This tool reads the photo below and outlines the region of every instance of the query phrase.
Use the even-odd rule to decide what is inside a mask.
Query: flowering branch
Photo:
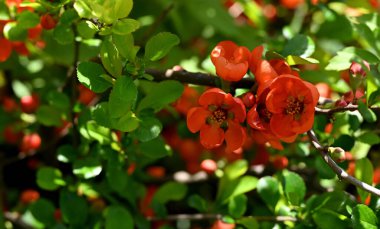
[[[336,163],[329,155],[327,147],[325,147],[320,143],[315,134],[313,130],[309,130],[307,133],[313,146],[319,151],[323,159],[329,166],[337,175],[340,180],[343,180],[352,184],[359,188],[360,188],[366,191],[379,197],[380,197],[380,190],[366,183],[359,180],[354,177],[349,175],[349,174],[336,164]]]
[[[337,107],[329,109],[324,109],[316,107],[315,106],[315,111],[318,115],[319,114],[331,115],[338,112],[349,111],[353,111],[358,110],[358,105],[348,104],[347,106],[341,107]],[[369,108],[375,111],[380,111],[380,107],[371,107]]]
[[[213,220],[222,219],[222,215],[220,214],[178,214],[174,215],[169,215],[165,217],[161,218],[162,217],[148,217],[147,219],[150,221],[156,221],[165,220],[170,221],[185,220],[198,221],[209,220]],[[258,221],[267,221],[280,222],[289,221],[296,222],[297,218],[289,216],[250,216],[250,218],[252,218]]]
[[[172,80],[176,80],[180,82],[199,85],[206,86],[217,87],[221,87],[221,79],[214,75],[203,73],[195,73],[189,72],[185,70],[181,70],[177,71],[172,69],[165,70],[167,71],[152,69],[147,69],[144,71],[148,74],[153,76],[155,81]],[[244,78],[239,81],[230,83],[232,88],[244,88],[248,89],[252,87],[255,83],[254,79],[248,78]]]

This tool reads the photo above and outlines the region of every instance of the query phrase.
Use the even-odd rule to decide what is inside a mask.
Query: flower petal
[[[219,146],[223,143],[224,139],[224,131],[216,125],[203,125],[201,129],[200,130],[200,141],[203,146],[207,149],[210,149],[215,148]]]
[[[231,152],[240,148],[244,144],[246,137],[246,133],[244,128],[238,123],[231,121],[229,121],[228,124],[228,129],[225,134],[225,138],[227,146],[226,149],[227,152]]]
[[[296,134],[296,133],[292,131],[292,126],[291,126],[293,122],[293,117],[288,115],[278,114],[274,114],[271,119],[270,122],[270,128],[273,133],[280,138],[287,138],[292,136]]]
[[[206,124],[206,120],[209,115],[211,115],[210,111],[207,110],[202,107],[194,107],[189,110],[187,114],[187,125],[189,130],[193,133],[194,133],[198,132],[201,128],[202,126]]]
[[[214,105],[219,106],[223,103],[226,93],[222,90],[218,88],[211,88],[204,92],[200,97],[198,101],[198,103],[202,106],[207,109],[208,106],[210,105]]]

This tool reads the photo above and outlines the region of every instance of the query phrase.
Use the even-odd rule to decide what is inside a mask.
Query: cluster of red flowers
[[[200,141],[205,148],[210,149],[218,147],[226,141],[226,151],[234,151],[243,146],[247,135],[252,137],[258,143],[270,143],[273,148],[282,149],[280,141],[293,142],[298,135],[311,129],[314,122],[314,110],[319,98],[319,94],[315,86],[301,79],[298,73],[292,69],[284,59],[278,59],[266,60],[262,58],[263,46],[258,46],[251,52],[245,47],[240,47],[230,41],[222,41],[212,50],[211,59],[216,69],[217,75],[227,81],[239,81],[246,75],[249,69],[253,74],[258,86],[256,90],[247,92],[241,98],[237,98],[217,88],[208,89],[200,97],[198,102],[200,106],[191,108],[187,114],[187,124],[190,131],[194,133],[200,131]],[[248,128],[243,127],[245,120]]]
[[[16,51],[19,55],[28,56],[30,53],[24,40],[19,40],[9,40],[4,36],[3,32],[9,22],[10,24],[17,23],[17,21],[13,19],[8,19],[6,20],[0,20],[0,47],[1,45],[0,54],[0,62],[4,62],[11,56],[12,50]],[[27,30],[27,37],[28,41],[34,44],[40,48],[45,48],[45,43],[41,39],[41,34],[43,29],[48,30],[55,28],[56,22],[50,14],[45,14],[40,17],[40,23],[34,27]],[[17,14],[27,11],[33,12],[35,10],[31,7],[23,6],[23,0],[7,0],[6,3],[10,10],[14,9]],[[34,2],[34,0],[30,0],[27,2]]]

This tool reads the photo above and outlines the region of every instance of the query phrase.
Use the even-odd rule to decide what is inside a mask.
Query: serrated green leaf
[[[140,102],[138,107],[138,111],[141,111],[147,108],[151,108],[155,110],[155,111],[159,111],[160,110],[167,105],[173,102],[181,96],[184,89],[183,85],[177,81],[171,80],[166,80],[155,85],[153,90],[148,91],[146,96]]]
[[[111,78],[107,80],[101,76],[105,73],[101,65],[93,62],[82,62],[78,65],[77,70],[77,75],[79,82],[80,82],[85,86],[91,90],[96,93],[101,93],[105,91],[109,88],[112,87],[112,83],[110,82]]]
[[[129,211],[121,206],[119,206],[113,205],[106,208],[105,213],[105,229],[113,229],[120,228],[121,226],[126,229],[133,229],[134,227],[134,220],[131,215]]]
[[[119,118],[126,115],[131,110],[135,103],[137,99],[137,88],[133,81],[130,77],[126,76],[122,76],[117,79],[112,90],[110,94],[109,101],[109,113],[111,118]]]
[[[167,32],[162,32],[150,38],[147,43],[145,47],[145,58],[150,60],[152,61],[156,61],[162,58],[169,53],[170,49],[175,46],[179,44],[180,42],[179,38],[175,35],[171,33]]]
[[[63,186],[67,183],[62,179],[62,175],[61,171],[55,168],[51,167],[42,167],[38,169],[37,174],[37,183],[40,188],[51,191],[58,189],[61,186]]]
[[[122,72],[122,61],[121,59],[118,51],[114,44],[107,40],[104,40],[102,43],[100,53],[101,60],[104,67],[111,75],[117,78],[117,77],[121,76]]]
[[[118,21],[114,23],[112,27],[112,31],[114,34],[121,35],[126,35],[131,33],[135,31],[140,27],[140,23],[137,21],[133,19],[127,18],[119,20]]]
[[[137,53],[138,47],[134,46],[134,39],[132,35],[130,34],[125,35],[121,36],[122,35],[113,34],[112,36],[112,40],[114,43],[120,54],[120,55],[129,60],[132,61],[135,59]]]

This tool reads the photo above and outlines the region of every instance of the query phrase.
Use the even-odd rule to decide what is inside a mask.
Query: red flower
[[[203,93],[199,99],[200,107],[195,107],[190,109],[187,115],[187,125],[190,131],[194,133],[200,131],[200,139],[201,143],[205,148],[210,149],[218,147],[226,140],[227,148],[226,146],[226,151],[233,151],[239,149],[244,143],[246,136],[245,129],[239,124],[245,121],[246,114],[244,104],[239,98],[235,98],[230,94],[228,94],[217,88],[212,88]]]
[[[319,94],[315,86],[292,75],[282,75],[270,82],[269,91],[266,97],[266,107],[269,112],[271,112],[270,127],[271,131],[277,136],[283,138],[291,137],[298,134],[308,131],[312,126],[314,122],[314,110],[319,98]]]
[[[242,79],[247,72],[249,63],[248,62],[250,58],[250,51],[245,47],[241,46],[237,46],[234,42],[230,41],[223,41],[218,43],[211,53],[211,60],[214,65],[216,69],[216,74],[225,80],[230,81],[238,81]]]
[[[12,43],[8,40],[4,38],[0,38],[0,47],[1,45],[0,54],[0,62],[3,62],[7,60],[10,56],[12,52]]]

